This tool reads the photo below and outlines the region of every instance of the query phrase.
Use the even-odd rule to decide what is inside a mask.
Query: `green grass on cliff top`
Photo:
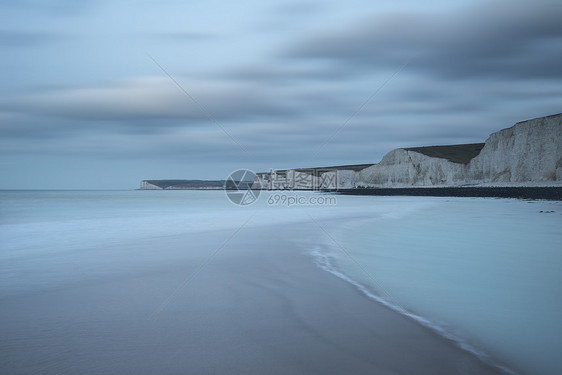
[[[480,153],[485,144],[483,143],[476,143],[472,144],[449,145],[443,146],[431,146],[407,148],[404,150],[410,151],[414,151],[425,155],[431,157],[443,158],[455,163],[466,164]]]

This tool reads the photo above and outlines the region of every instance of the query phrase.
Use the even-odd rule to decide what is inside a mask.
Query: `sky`
[[[25,0],[0,2],[0,189],[136,189],[142,179],[225,179],[233,170],[248,169],[258,172],[273,169],[376,163],[390,150],[401,147],[483,142],[491,133],[524,120],[562,112],[562,0],[412,1],[260,1],[254,0],[228,1]]]

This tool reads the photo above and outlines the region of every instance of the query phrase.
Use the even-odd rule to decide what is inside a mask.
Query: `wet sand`
[[[298,245],[288,238],[306,236],[314,227],[310,224],[270,227],[245,227],[232,237],[234,230],[222,231],[158,238],[138,244],[121,245],[109,250],[130,256],[130,260],[106,272],[99,268],[80,279],[43,290],[3,297],[1,312],[0,372],[15,374],[375,374],[495,374],[499,372],[435,333],[367,298],[351,285],[317,267],[303,245]]]

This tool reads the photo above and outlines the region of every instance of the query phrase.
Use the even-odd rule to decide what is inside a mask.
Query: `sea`
[[[131,191],[0,191],[0,304],[19,295],[36,294],[97,278],[115,277],[149,261],[170,262],[174,259],[160,259],[154,252],[136,251],[137,244],[158,239],[159,246],[165,246],[168,239],[187,233],[203,233],[218,230],[240,230],[242,218],[253,217],[252,226],[279,226],[289,223],[312,223],[317,230],[311,231],[308,238],[293,238],[295,246],[300,246],[319,267],[352,284],[367,297],[411,318],[509,374],[537,374],[552,375],[562,373],[562,232],[562,202],[483,198],[345,196],[306,192],[262,192],[255,203],[244,205],[233,204],[223,191],[184,190],[180,191]],[[14,344],[3,340],[1,346],[8,347]]]

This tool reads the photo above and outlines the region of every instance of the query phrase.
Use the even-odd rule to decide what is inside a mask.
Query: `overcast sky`
[[[272,169],[378,162],[384,154],[396,147],[482,142],[493,132],[523,120],[562,112],[562,0],[416,1],[228,1],[20,0],[0,2],[0,188],[137,188],[141,179],[224,179],[231,171],[245,167],[257,172]]]

